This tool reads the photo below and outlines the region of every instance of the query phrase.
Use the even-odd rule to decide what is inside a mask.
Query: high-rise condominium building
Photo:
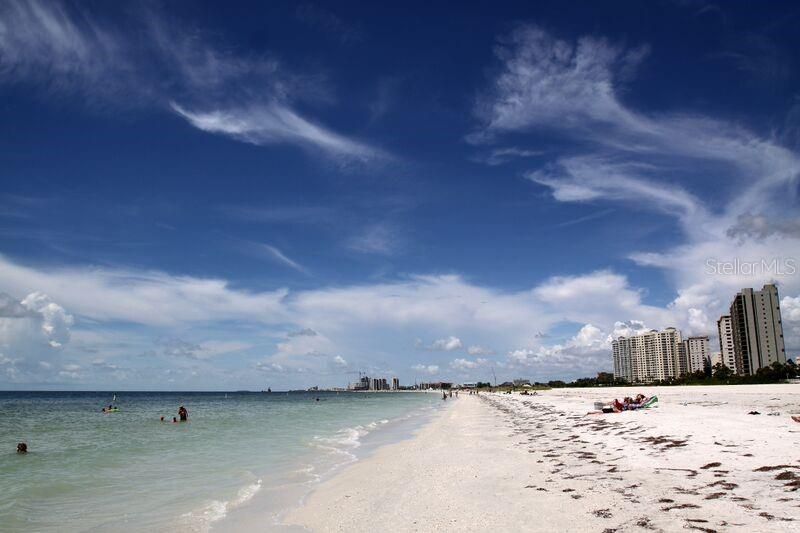
[[[392,379],[391,386],[391,390],[395,391],[399,390],[399,380],[397,377],[393,377]]]
[[[700,371],[704,371],[707,366],[710,366],[711,360],[710,361],[711,354],[709,346],[709,336],[695,336],[687,338],[685,342],[685,351],[686,373],[692,373]]]
[[[721,316],[717,322],[720,347],[721,362],[731,370],[737,372],[735,350],[733,336],[732,320],[730,315]]]
[[[786,357],[777,286],[768,283],[759,291],[755,291],[751,288],[745,288],[735,296],[730,308],[730,314],[737,374],[754,374],[761,368],[767,367],[775,362],[786,363]]]
[[[639,335],[628,337],[620,337],[612,342],[612,347],[614,363],[614,375],[616,379],[623,379],[630,382],[647,382],[670,379],[679,376],[686,363],[682,361],[682,356],[685,352],[680,331],[671,327],[659,332],[655,330]]]

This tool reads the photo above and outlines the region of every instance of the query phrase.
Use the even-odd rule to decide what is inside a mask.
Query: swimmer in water
[[[27,444],[23,442],[19,442],[17,446],[17,453],[20,454],[26,454],[27,452]]]

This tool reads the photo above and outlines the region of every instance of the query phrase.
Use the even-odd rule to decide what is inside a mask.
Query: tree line
[[[648,383],[652,385],[707,385],[762,384],[783,382],[789,379],[800,379],[800,366],[790,359],[785,363],[776,362],[769,366],[760,369],[753,375],[739,375],[723,364],[719,363],[713,367],[708,367],[704,370],[692,373],[676,378],[665,380],[658,380]],[[636,385],[623,380],[614,378],[612,373],[602,372],[595,378],[580,378],[570,382],[556,380],[547,382],[546,385],[553,388],[568,387],[630,386]]]

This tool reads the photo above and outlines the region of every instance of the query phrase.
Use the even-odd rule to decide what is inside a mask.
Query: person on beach
[[[631,397],[625,397],[623,400],[624,409],[627,410],[632,410],[633,400]]]
[[[26,454],[27,452],[27,444],[23,442],[21,442],[17,444],[17,453],[20,454]]]
[[[178,413],[181,422],[185,422],[188,421],[188,413],[187,409],[183,406],[180,406]]]
[[[629,410],[636,410],[645,407],[650,398],[649,398],[642,394],[638,394],[635,399],[630,397],[625,397],[621,403],[618,399],[615,399],[612,405],[614,412],[619,412]]]

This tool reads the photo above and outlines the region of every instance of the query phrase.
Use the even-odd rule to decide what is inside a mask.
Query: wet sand
[[[386,530],[397,531],[483,530],[624,532],[629,531],[796,531],[800,526],[800,425],[789,417],[800,412],[800,385],[755,386],[594,389],[557,389],[531,396],[483,394],[448,400],[448,407],[411,439],[381,448],[375,454],[352,465],[320,485],[301,506],[285,516],[286,523],[318,531]],[[659,395],[658,408],[614,414],[589,414],[595,401],[639,393]]]

